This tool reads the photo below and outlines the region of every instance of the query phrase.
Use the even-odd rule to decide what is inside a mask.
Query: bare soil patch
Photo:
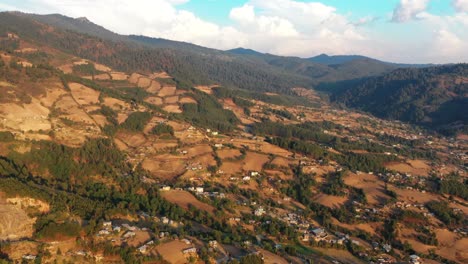
[[[78,83],[69,83],[69,86],[73,97],[79,105],[86,105],[95,104],[99,103],[99,97],[100,93],[99,92]]]
[[[180,105],[167,105],[163,107],[163,110],[170,113],[182,113],[182,109],[178,106]]]
[[[385,194],[385,188],[384,182],[380,180],[377,176],[369,174],[360,174],[358,175],[353,173],[349,173],[344,179],[345,184],[358,188],[362,188],[363,189],[369,203],[372,204],[381,204],[391,197]]]
[[[222,159],[232,159],[241,156],[241,154],[240,150],[236,149],[220,149],[222,150],[217,150],[217,155]]]
[[[175,94],[176,88],[177,87],[171,86],[165,86],[158,92],[158,96],[162,97],[171,96]]]
[[[200,201],[194,196],[190,193],[185,191],[177,190],[170,190],[172,191],[167,191],[161,192],[162,197],[169,201],[169,202],[174,203],[178,205],[187,210],[188,210],[189,206],[190,205],[194,206],[199,209],[202,210],[212,213],[215,211],[215,208],[210,205],[204,203]]]
[[[155,253],[161,255],[163,258],[165,260],[172,264],[183,264],[187,263],[187,261],[188,255],[184,255],[182,252],[183,250],[191,247],[191,245],[187,245],[187,244],[181,241],[177,240],[159,245],[154,249]]]

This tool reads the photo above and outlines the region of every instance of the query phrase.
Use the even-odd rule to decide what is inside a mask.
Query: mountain
[[[330,56],[326,54],[322,54],[317,56],[306,59],[313,62],[326,65],[330,65],[341,64],[352,61],[360,59],[371,59],[369,58],[364,56],[358,55],[342,55]]]
[[[352,83],[348,82],[335,86],[332,92],[331,101],[372,113],[379,117],[396,119],[438,129],[442,131],[466,131],[468,122],[468,64],[460,64],[418,69],[399,69],[379,77],[370,78]]]

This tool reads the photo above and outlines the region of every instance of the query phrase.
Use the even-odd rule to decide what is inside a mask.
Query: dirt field
[[[328,207],[332,208],[339,207],[343,206],[348,199],[347,197],[342,197],[329,195],[321,193],[313,197],[314,201]]]
[[[162,105],[163,103],[163,99],[159,97],[146,97],[144,101],[148,103],[153,104],[157,106]]]
[[[406,163],[396,162],[392,162],[385,165],[388,169],[398,171],[396,172],[404,173],[408,173],[412,175],[419,176],[428,176],[428,174],[430,170],[430,166],[429,166],[427,161],[419,160],[407,160]]]
[[[187,259],[189,256],[182,253],[183,250],[191,247],[191,245],[187,245],[187,244],[181,241],[177,240],[159,245],[154,249],[155,253],[160,254],[163,258],[165,260],[172,264],[183,264],[187,263]]]
[[[169,180],[173,179],[175,177],[184,173],[186,165],[184,160],[182,160],[180,156],[162,155],[153,157],[147,158],[142,162],[142,167],[152,173],[156,177]]]
[[[289,165],[298,163],[296,161],[282,157],[275,157],[277,158],[273,159],[272,164],[281,167],[285,167],[289,168]]]
[[[263,255],[265,264],[288,264],[288,261],[287,261],[283,258],[275,254],[265,250],[262,249],[258,251]]]
[[[165,97],[164,100],[165,103],[168,104],[174,104],[178,103],[179,99],[179,97],[177,96],[168,96],[170,97]]]
[[[214,213],[215,209],[215,208],[210,205],[204,203],[197,200],[195,196],[188,192],[184,191],[174,190],[170,190],[172,191],[165,191],[161,192],[162,197],[169,201],[169,202],[174,203],[180,206],[185,209],[188,209],[190,204],[201,210],[202,210],[206,211],[210,213]]]
[[[128,240],[128,244],[131,246],[136,247],[140,246],[146,242],[148,242],[150,239],[151,238],[149,232],[147,231],[135,231],[135,236]]]
[[[440,199],[441,198],[437,195],[429,193],[423,193],[416,190],[412,190],[402,189],[390,186],[389,189],[394,191],[397,193],[398,199],[406,202],[427,203],[427,202]]]
[[[191,157],[189,158],[205,154],[209,154],[213,153],[213,150],[210,145],[204,144],[200,145],[197,145],[192,147],[188,147],[184,149],[187,151],[187,154],[184,156]]]
[[[182,113],[182,112],[181,108],[177,105],[168,105],[164,107],[163,106],[163,110],[170,113]]]
[[[360,174],[358,175],[353,173],[349,173],[344,179],[345,184],[358,188],[362,188],[363,189],[369,203],[370,204],[380,204],[391,197],[385,194],[384,182],[380,180],[377,176],[369,174]]]
[[[217,150],[217,155],[222,159],[229,159],[238,157],[242,154],[241,153],[238,149],[220,149],[222,150]]]
[[[233,174],[240,173],[242,170],[242,164],[239,162],[223,162],[222,167],[221,165],[220,170],[224,172],[224,174]]]
[[[158,96],[162,97],[171,96],[175,95],[176,89],[176,87],[172,86],[165,86],[158,92]]]
[[[179,103],[183,104],[188,103],[196,103],[198,102],[194,99],[190,97],[184,97],[180,99],[179,102]]]
[[[162,85],[158,82],[154,80],[152,80],[151,85],[145,90],[149,93],[156,94],[162,87]]]
[[[257,153],[253,152],[247,152],[246,157],[242,162],[243,166],[242,165],[243,170],[248,171],[256,171],[260,172],[262,169],[264,164],[268,162],[269,159],[267,155]]]
[[[28,238],[32,236],[33,232],[33,226],[36,221],[36,218],[30,218],[27,214],[21,207],[21,205],[14,205],[6,202],[4,199],[0,198],[0,240],[18,240],[22,238]]]
[[[49,109],[41,105],[40,101],[34,98],[30,104],[25,104],[21,105],[10,103],[0,104],[0,115],[1,123],[4,127],[9,128],[13,130],[30,131],[37,131],[41,130],[46,131],[51,129],[51,122],[47,119],[50,112]]]
[[[354,256],[350,253],[348,251],[335,249],[331,249],[315,248],[315,250],[322,252],[322,253],[335,259],[342,263],[351,264],[361,264],[366,263]]]
[[[140,77],[137,83],[137,86],[141,88],[148,88],[151,84],[152,80],[148,78],[144,77]]]
[[[110,73],[112,80],[121,81],[126,80],[130,77],[126,74],[121,72],[112,72]]]
[[[438,250],[436,250],[436,253],[448,259],[456,261],[460,263],[468,263],[468,238],[464,238],[457,240],[451,247],[445,247]]]
[[[363,223],[359,224],[355,224],[351,225],[339,222],[339,221],[334,218],[332,218],[332,220],[333,224],[338,225],[345,228],[352,230],[361,230],[369,233],[373,235],[375,235],[377,234],[375,230],[379,228],[382,225],[378,223],[366,224]]]
[[[95,104],[99,103],[99,97],[100,93],[99,92],[78,83],[69,83],[69,85],[73,98],[75,99],[78,104],[83,105]]]

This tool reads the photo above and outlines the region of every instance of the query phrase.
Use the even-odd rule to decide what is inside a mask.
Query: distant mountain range
[[[29,40],[41,45],[46,45],[58,50],[110,66],[120,71],[150,73],[157,71],[165,71],[175,78],[177,82],[187,85],[202,84],[216,84],[230,88],[261,92],[270,92],[291,95],[296,95],[292,89],[296,87],[313,88],[330,94],[333,102],[371,112],[379,116],[428,125],[433,124],[439,128],[460,123],[466,127],[466,81],[466,65],[453,65],[438,67],[431,65],[415,65],[391,63],[357,55],[328,56],[324,54],[310,58],[288,57],[262,53],[257,51],[241,48],[224,51],[203,47],[188,43],[143,36],[116,34],[84,18],[72,18],[57,14],[49,15],[38,15],[15,12],[2,12],[0,16],[0,33],[14,32]]]

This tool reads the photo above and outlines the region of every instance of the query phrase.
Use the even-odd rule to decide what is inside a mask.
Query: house
[[[257,208],[254,212],[254,215],[257,216],[261,216],[265,214],[265,209],[264,211],[263,207],[261,207]]]
[[[202,187],[196,187],[195,190],[196,193],[203,193],[204,192],[204,188]]]
[[[326,236],[326,233],[324,229],[322,228],[316,228],[311,231],[314,236],[318,237],[322,237]]]
[[[160,191],[170,191],[171,189],[171,187],[169,186],[164,186],[160,188]]]
[[[114,226],[113,229],[114,232],[121,232],[121,227],[119,226]]]
[[[123,236],[123,238],[127,238],[134,237],[136,235],[135,232],[131,231],[126,232]]]
[[[389,244],[383,244],[382,247],[385,252],[389,253],[392,249],[391,245]]]
[[[111,228],[112,226],[112,222],[110,221],[107,221],[103,222],[103,227],[106,228]]]
[[[244,181],[250,181],[251,177],[249,176],[245,176],[241,179]]]
[[[249,176],[255,177],[253,176],[258,176],[259,174],[259,172],[255,171],[253,171],[249,174],[252,174]]]
[[[209,247],[213,248],[217,248],[218,246],[218,242],[215,240],[211,240],[211,242],[210,240],[208,244],[209,246]]]
[[[25,260],[35,260],[36,258],[36,256],[35,255],[27,254],[28,255],[24,255],[21,257]]]
[[[214,147],[218,148],[222,148],[223,146],[223,144],[218,143],[214,145],[216,146]]]
[[[185,254],[193,254],[197,252],[197,249],[195,247],[192,247],[182,250],[182,253]]]
[[[306,232],[304,233],[303,233],[302,237],[302,241],[306,242],[310,241],[310,233]]]
[[[410,255],[410,262],[414,264],[420,264],[421,262],[421,260],[419,256],[415,255]]]
[[[138,250],[139,252],[143,254],[147,252],[148,246],[146,245],[144,245],[138,248]]]
[[[111,234],[110,233],[108,230],[105,229],[101,230],[97,233],[102,236],[107,235]]]

